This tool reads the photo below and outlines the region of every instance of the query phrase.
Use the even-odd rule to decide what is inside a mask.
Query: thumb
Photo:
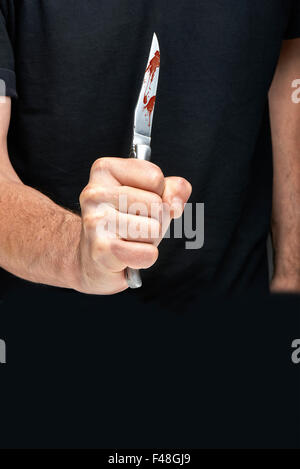
[[[192,191],[192,187],[190,183],[185,179],[180,177],[165,177],[165,186],[162,198],[163,203],[167,203],[170,207],[170,214],[172,218],[178,218],[182,215],[184,208],[185,203],[187,202],[190,196]]]

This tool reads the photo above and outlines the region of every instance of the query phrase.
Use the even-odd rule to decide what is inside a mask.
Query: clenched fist
[[[127,286],[125,275],[125,268],[130,267],[136,269],[144,269],[153,265],[159,256],[157,247],[172,218],[180,217],[191,192],[191,184],[181,177],[164,177],[160,168],[151,162],[134,159],[112,158],[105,157],[96,160],[91,169],[89,182],[80,195],[80,202],[82,213],[82,230],[78,256],[79,290],[86,293],[97,294],[112,294],[125,290]]]

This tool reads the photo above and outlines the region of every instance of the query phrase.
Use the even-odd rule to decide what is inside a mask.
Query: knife
[[[135,109],[134,120],[133,138],[131,151],[129,157],[149,161],[151,157],[151,134],[156,95],[158,83],[160,64],[160,52],[158,40],[156,34],[154,33],[153,37],[148,61],[143,82]],[[126,277],[129,288],[138,288],[142,286],[142,279],[139,271],[128,267],[126,270]]]

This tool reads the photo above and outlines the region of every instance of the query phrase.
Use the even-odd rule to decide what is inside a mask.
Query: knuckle
[[[91,173],[95,172],[96,171],[102,171],[107,169],[109,165],[109,158],[107,157],[101,157],[94,161],[94,162],[91,168]]]
[[[111,188],[110,189],[110,195],[113,205],[119,208],[122,204],[122,203],[127,204],[130,196],[130,194],[131,188],[127,186],[115,186]]]
[[[88,185],[83,190],[80,195],[80,204],[83,205],[95,199],[96,194],[97,192],[95,189]]]
[[[164,181],[164,176],[162,170],[157,166],[152,164],[151,168],[150,168],[147,176],[149,181],[151,185],[155,189],[159,189],[162,185]]]
[[[186,198],[188,198],[190,195],[192,191],[192,187],[190,183],[184,178],[178,177],[176,187],[177,185],[177,193],[181,194],[182,195]]]
[[[110,253],[112,255],[118,258],[119,256],[120,249],[122,249],[122,247],[120,247],[120,240],[118,237],[115,237],[108,239],[106,244],[106,248]]]
[[[89,201],[92,202],[98,203],[98,204],[102,203],[106,203],[105,202],[107,198],[108,190],[106,187],[99,185],[95,186],[97,187],[91,187],[90,191],[89,192],[90,197]]]
[[[84,226],[86,230],[96,230],[99,223],[106,219],[107,215],[107,211],[104,209],[95,215],[90,213],[83,216],[82,221]]]
[[[97,204],[104,204],[109,197],[110,189],[99,185],[95,186],[90,184],[84,189],[80,195],[80,205],[83,207],[88,204],[92,203]]]
[[[163,203],[162,198],[158,195],[153,194],[150,199],[149,202],[148,208],[149,208],[148,212],[150,217],[153,219],[161,218],[159,217],[161,216],[163,209]]]
[[[177,190],[182,191],[183,191],[187,189],[187,182],[184,178],[180,177],[178,177],[177,180]]]
[[[86,230],[90,230],[95,228],[96,226],[96,219],[94,215],[88,214],[84,216],[83,215],[82,220],[83,224]]]
[[[162,198],[157,194],[153,194],[151,198],[151,205],[156,206],[161,206],[162,204]]]
[[[89,189],[88,186],[84,188],[81,193],[79,198],[80,204],[81,206],[85,204],[88,194]]]
[[[99,261],[99,260],[104,253],[109,249],[109,241],[105,239],[101,238],[102,239],[96,239],[93,243],[90,254],[93,261],[95,262]]]

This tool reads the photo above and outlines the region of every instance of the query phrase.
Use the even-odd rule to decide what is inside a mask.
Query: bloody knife
[[[151,133],[154,110],[158,83],[160,63],[160,51],[157,37],[154,32],[147,66],[146,69],[143,82],[135,110],[132,148],[130,153],[130,157],[149,161],[151,157],[151,149],[150,145],[151,141]],[[142,286],[142,279],[139,271],[128,267],[126,270],[126,277],[129,288],[138,288]]]

